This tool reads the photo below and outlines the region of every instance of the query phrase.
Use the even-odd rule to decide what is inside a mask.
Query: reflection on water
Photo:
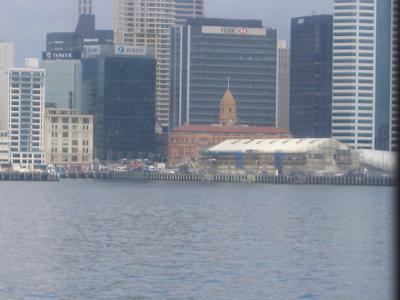
[[[393,189],[370,187],[239,185],[160,183],[125,183],[83,180],[64,180],[59,183],[26,183],[0,182],[0,299],[249,299],[391,299],[393,286],[392,266],[394,258],[392,243],[394,207]]]

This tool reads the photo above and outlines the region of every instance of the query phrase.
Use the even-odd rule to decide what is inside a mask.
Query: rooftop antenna
[[[228,89],[230,89],[230,76],[228,76]]]

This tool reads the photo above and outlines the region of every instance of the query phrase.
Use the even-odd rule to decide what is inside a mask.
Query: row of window
[[[357,41],[357,39],[334,39],[334,44],[355,44]],[[359,39],[358,42],[362,44],[374,44],[374,40],[372,39]]]
[[[332,120],[333,124],[352,124],[356,123],[356,120],[354,119],[334,119]],[[372,120],[368,119],[359,119],[358,118],[357,123],[362,124],[372,124]]]
[[[352,113],[346,112],[347,113],[340,112],[342,113],[337,112],[333,112],[332,115],[334,117],[356,117],[356,113]],[[358,117],[371,117],[374,115],[371,113],[358,113]]]

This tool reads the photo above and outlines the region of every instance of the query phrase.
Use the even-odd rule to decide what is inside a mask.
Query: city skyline
[[[33,5],[27,5],[33,2],[27,0],[2,0],[0,12],[0,28],[8,28],[0,31],[0,40],[16,43],[16,66],[22,66],[24,57],[40,57],[41,53],[45,48],[46,33],[55,32],[73,31],[76,25],[78,17],[78,0],[43,0]],[[278,29],[279,38],[289,42],[290,34],[290,21],[291,17],[319,14],[333,13],[333,0],[305,0],[300,4],[294,0],[281,0],[278,6],[275,0],[249,0],[245,6],[241,0],[205,0],[205,17],[256,19],[262,20],[266,26]],[[114,0],[95,0],[93,9],[96,16],[97,29],[114,29]]]

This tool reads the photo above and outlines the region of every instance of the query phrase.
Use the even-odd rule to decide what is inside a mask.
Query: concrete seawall
[[[315,176],[299,177],[289,176],[251,175],[239,175],[217,174],[212,175],[188,174],[174,173],[176,174],[158,173],[122,172],[112,171],[111,172],[78,174],[71,174],[62,178],[86,178],[110,180],[131,181],[155,181],[188,182],[204,182],[227,183],[244,183],[267,184],[296,184],[319,185],[343,185],[366,186],[397,186],[398,182],[395,176],[328,176]],[[10,172],[8,173],[0,173],[0,181],[60,181],[57,176],[44,173],[24,173]]]
[[[186,174],[175,174],[153,173],[118,172],[110,172],[105,176],[101,177],[105,179],[132,181],[165,181],[198,182],[209,182],[232,183],[285,184],[302,184],[325,185],[353,185],[376,186],[397,186],[397,178],[393,176],[377,177],[337,176],[314,176],[304,177],[282,176],[271,176],[261,175],[257,176],[245,175],[228,175],[224,174],[212,175]]]
[[[46,173],[29,173],[9,172],[1,172],[0,175],[0,181],[57,181],[60,179],[56,176],[58,175],[53,175]]]

